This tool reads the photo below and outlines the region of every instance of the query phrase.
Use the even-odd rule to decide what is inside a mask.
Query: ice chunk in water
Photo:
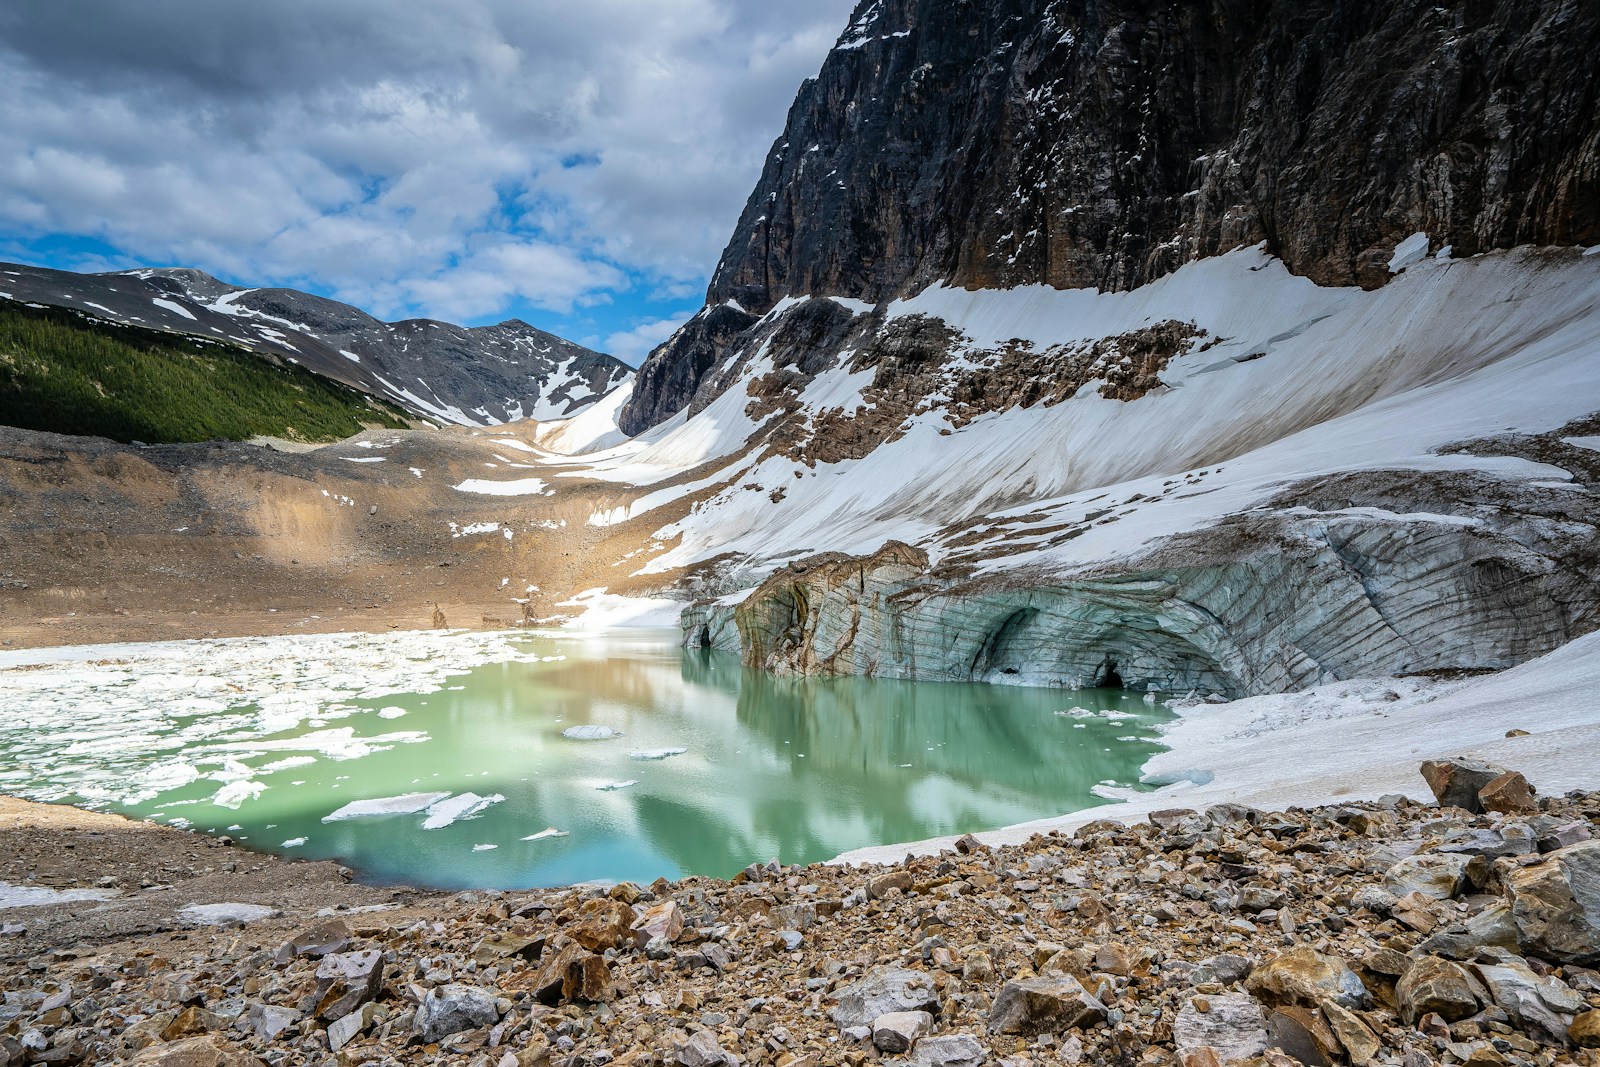
[[[522,840],[530,842],[564,837],[569,836],[568,832],[560,830],[554,827],[550,827],[544,830],[522,838]]]
[[[460,820],[474,817],[490,806],[504,801],[505,797],[499,794],[483,797],[471,792],[466,792],[437,802],[428,808],[428,817],[422,824],[423,830],[432,830],[444,828]]]
[[[421,792],[392,797],[380,798],[351,802],[324,817],[321,821],[325,823],[358,818],[384,816],[400,814],[413,814],[429,808],[451,795],[447,792]]]
[[[293,848],[303,846],[309,840],[305,837],[298,837],[284,841],[281,847],[286,848]]]
[[[598,791],[616,791],[628,788],[638,784],[638,780],[622,780],[624,781],[604,782],[594,786]]]
[[[498,849],[499,846],[495,844],[475,844],[473,847],[473,852],[484,852]]]
[[[668,747],[659,749],[637,750],[630,753],[630,759],[641,761],[658,761],[686,753],[688,749],[680,747]]]
[[[620,732],[610,727],[601,725],[581,725],[567,728],[563,732],[562,737],[574,740],[586,741],[605,740],[620,736]]]
[[[212,803],[218,806],[237,810],[247,800],[259,798],[267,787],[264,783],[252,780],[231,781],[221,787],[212,798]]]
[[[396,706],[383,707],[377,712],[379,718],[386,719],[396,719],[406,715],[406,709]]]

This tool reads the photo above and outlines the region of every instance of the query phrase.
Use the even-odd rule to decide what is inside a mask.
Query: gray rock
[[[328,1026],[327,1031],[330,1050],[336,1053],[364,1032],[371,1025],[375,1005],[367,1004],[360,1008],[336,1020]]]
[[[1217,995],[1191,996],[1184,1001],[1172,1031],[1180,1057],[1204,1047],[1214,1049],[1218,1060],[1224,1064],[1249,1059],[1263,1052],[1268,1046],[1268,1035],[1262,1006],[1251,996],[1243,992]]]
[[[1421,952],[1462,960],[1470,959],[1485,946],[1513,950],[1518,949],[1519,940],[1517,929],[1509,906],[1498,901],[1462,924],[1455,924],[1441,929],[1423,941],[1418,947]]]
[[[740,1059],[722,1048],[711,1030],[701,1030],[692,1035],[687,1040],[673,1045],[671,1062],[679,1067],[738,1067]]]
[[[1555,978],[1542,978],[1534,973],[1523,959],[1507,952],[1496,952],[1496,964],[1475,963],[1471,969],[1487,989],[1493,1002],[1508,1014],[1513,1022],[1538,1040],[1560,1046],[1566,1043],[1568,1030],[1575,1016],[1589,1007],[1583,997]]]
[[[916,1044],[910,1056],[905,1059],[886,1061],[893,1067],[979,1067],[987,1060],[988,1054],[979,1040],[971,1034],[952,1034],[933,1037],[925,1037]]]
[[[830,1013],[831,1020],[842,1029],[857,1026],[870,1026],[878,1017],[898,1012],[925,1011],[936,1015],[940,1009],[940,1002],[928,975],[918,971],[896,968],[879,968],[870,972],[859,981],[838,991],[838,1004]]]
[[[204,904],[190,904],[180,909],[177,914],[181,923],[193,926],[240,926],[278,916],[281,912],[273,907],[255,904],[231,902]]]
[[[1426,957],[1414,963],[1396,985],[1396,997],[1401,1018],[1408,1023],[1414,1023],[1424,1015],[1434,1013],[1451,1022],[1466,1018],[1477,1011],[1481,1003],[1481,988],[1461,966],[1438,957]]]
[[[988,1029],[998,1033],[1028,1035],[1093,1026],[1106,1021],[1108,1010],[1073,977],[1063,974],[1007,982],[996,997],[988,1017]]]
[[[283,964],[296,957],[320,958],[328,955],[345,951],[351,944],[352,934],[347,924],[341,919],[334,918],[326,920],[298,933],[278,949],[274,957],[276,962]]]
[[[1463,757],[1450,759],[1425,761],[1421,766],[1421,773],[1441,806],[1461,808],[1474,813],[1480,813],[1484,810],[1478,794],[1483,787],[1506,772],[1504,768]]]
[[[1537,841],[1537,850],[1541,853],[1549,853],[1594,839],[1593,831],[1587,822],[1579,821],[1571,821],[1552,826],[1540,832]]]
[[[1590,841],[1552,852],[1536,865],[1514,871],[1504,880],[1522,947],[1527,953],[1544,958],[1583,965],[1600,962],[1600,841]]]
[[[1230,985],[1243,981],[1248,978],[1256,963],[1248,957],[1225,953],[1203,961],[1189,976],[1190,982],[1196,985],[1210,983]]]
[[[429,1044],[455,1033],[493,1025],[499,1019],[494,996],[476,987],[457,984],[449,984],[429,991],[418,1008],[413,1023],[413,1032]]]
[[[285,1007],[260,1003],[252,1003],[245,1010],[242,1017],[246,1028],[265,1041],[272,1041],[289,1028],[299,1022],[302,1016],[301,1012]]]
[[[383,964],[381,953],[375,950],[334,954],[324,958],[316,971],[316,1016],[325,1023],[334,1021],[376,998],[382,986]]]
[[[1434,852],[1415,855],[1401,860],[1388,870],[1385,877],[1385,888],[1397,897],[1404,897],[1414,891],[1434,899],[1443,900],[1456,898],[1468,886],[1468,867],[1476,857],[1458,853],[1440,853]]]
[[[906,1052],[922,1037],[931,1031],[933,1023],[932,1015],[924,1011],[890,1013],[879,1017],[872,1023],[872,1040],[876,1048],[883,1052],[892,1053]]]

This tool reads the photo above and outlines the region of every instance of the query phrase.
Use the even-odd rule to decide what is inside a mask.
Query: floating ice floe
[[[308,839],[305,837],[296,837],[283,842],[281,847],[286,848],[295,848],[305,845]]]
[[[568,832],[560,830],[554,827],[550,827],[546,829],[522,838],[523,841],[531,842],[565,837],[570,835]]]
[[[377,714],[379,718],[389,720],[401,718],[407,714],[406,709],[396,706],[389,706],[379,710]]]
[[[580,725],[567,728],[562,733],[563,737],[573,740],[587,741],[606,740],[621,736],[620,732],[610,727],[601,725]]]
[[[638,784],[638,780],[623,780],[621,781],[604,782],[596,785],[595,788],[600,791],[616,791],[632,787]]]
[[[498,845],[490,843],[486,844],[474,844],[472,851],[476,853],[489,851],[498,849]]]
[[[422,825],[422,829],[427,830],[441,829],[461,820],[474,817],[489,807],[505,800],[503,795],[495,794],[488,797],[484,797],[468,792],[437,801],[427,809],[428,816]]]
[[[316,758],[311,756],[292,756],[265,764],[259,768],[259,773],[271,773],[311,765],[317,762]]]
[[[1072,707],[1074,708],[1058,710],[1054,712],[1055,716],[1068,718],[1083,719],[1094,717],[1095,713],[1086,709],[1079,707]]]
[[[440,792],[423,792],[351,802],[322,818],[322,822],[327,823],[359,818],[377,817],[401,814],[414,814],[430,808],[451,795],[448,791]]]
[[[630,758],[639,761],[658,761],[667,759],[674,756],[685,754],[688,750],[682,747],[667,747],[657,749],[635,750],[630,753]]]
[[[267,788],[266,784],[253,780],[232,781],[222,786],[212,798],[212,803],[217,806],[237,810],[247,800],[257,799]]]

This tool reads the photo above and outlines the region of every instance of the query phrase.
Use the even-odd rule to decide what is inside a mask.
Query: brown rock
[[[1480,790],[1491,781],[1505,773],[1503,768],[1459,757],[1451,760],[1425,761],[1421,766],[1421,773],[1439,803],[1444,806],[1460,807],[1475,814],[1483,810],[1478,795]]]
[[[568,968],[590,954],[582,945],[568,943],[555,955],[541,961],[541,965],[531,978],[521,977],[511,984],[526,987],[535,999],[542,1003],[552,1005],[558,1003],[562,997]]]
[[[1576,1017],[1569,1028],[1568,1037],[1575,1046],[1586,1049],[1600,1049],[1600,1010],[1590,1010]]]
[[[262,1067],[262,1060],[241,1051],[220,1046],[211,1037],[197,1037],[173,1043],[154,1045],[142,1051],[130,1061],[133,1067]]]
[[[955,842],[954,847],[958,853],[965,855],[984,850],[985,846],[973,835],[969,833],[962,836]]]
[[[1324,1001],[1321,1006],[1322,1015],[1354,1067],[1365,1067],[1377,1057],[1382,1049],[1381,1041],[1368,1025],[1356,1014],[1332,1001]]]
[[[1456,1022],[1479,1011],[1480,1001],[1475,984],[1465,970],[1452,962],[1433,955],[1416,962],[1395,986],[1400,1017],[1409,1024],[1414,1024],[1425,1015],[1432,1013],[1438,1015],[1448,1022]]]
[[[1528,954],[1551,960],[1586,965],[1600,961],[1600,841],[1589,841],[1549,853],[1541,862],[1510,872],[1505,883],[1521,945]]]
[[[1318,1010],[1297,1005],[1288,1005],[1270,1013],[1267,1018],[1267,1025],[1273,1044],[1307,1067],[1329,1067],[1342,1056],[1343,1050],[1326,1021]]]
[[[1479,798],[1483,811],[1512,814],[1531,814],[1539,811],[1534,789],[1522,774],[1517,772],[1508,772],[1494,778],[1480,789]]]
[[[907,892],[912,888],[913,878],[908,871],[900,870],[874,877],[867,882],[866,888],[868,898],[874,900],[882,899],[894,891]]]
[[[183,1010],[162,1032],[162,1040],[170,1042],[226,1028],[226,1021],[219,1016],[201,1007],[192,1005]]]
[[[598,1003],[612,1000],[616,994],[609,965],[603,957],[592,955],[587,955],[569,964],[563,977],[562,993],[566,1000]]]
[[[996,997],[988,1019],[988,1028],[996,1033],[1030,1035],[1088,1027],[1104,1022],[1107,1014],[1105,1006],[1088,992],[1077,980],[1069,976],[1049,976],[1007,982]]]
[[[297,957],[321,958],[334,953],[342,952],[349,948],[352,938],[351,930],[342,919],[332,918],[316,924],[297,934],[279,948],[274,959],[281,965]]]
[[[592,952],[603,952],[632,942],[630,929],[636,919],[632,909],[621,902],[609,899],[587,901],[580,910],[578,922],[566,931],[573,940]]]
[[[676,941],[684,930],[683,912],[675,901],[667,900],[645,911],[631,926],[629,931],[635,943],[642,947],[658,937],[670,942]]]
[[[1309,946],[1300,946],[1281,954],[1253,971],[1246,984],[1246,989],[1271,1006],[1298,1005],[1314,1007],[1326,999],[1350,1008],[1361,1008],[1369,996],[1359,977],[1340,959],[1321,953]]]

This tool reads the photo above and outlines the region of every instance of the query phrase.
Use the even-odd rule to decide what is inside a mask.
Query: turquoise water
[[[248,847],[306,857],[342,859],[368,880],[448,887],[514,888],[588,881],[731,874],[754,861],[812,862],[855,848],[998,827],[1101,803],[1090,791],[1097,783],[1135,784],[1141,764],[1159,748],[1153,728],[1170,714],[1136,695],[1112,690],[1069,691],[859,679],[779,679],[741,668],[735,657],[679,649],[661,634],[584,639],[528,637],[521,646],[548,661],[490,664],[449,679],[445,691],[358,701],[339,721],[354,743],[381,738],[357,758],[293,758],[295,739],[324,722],[229,739],[240,753],[230,766],[266,789],[219,807],[217,779],[182,782],[136,804],[109,805],[117,810],[232,836]],[[425,792],[504,798],[465,818],[428,830],[424,811],[324,822],[324,818],[350,802]],[[606,727],[621,734],[605,740],[572,740],[562,732],[581,726]],[[164,728],[193,734],[203,716],[173,718]],[[565,835],[523,840],[548,828]]]

